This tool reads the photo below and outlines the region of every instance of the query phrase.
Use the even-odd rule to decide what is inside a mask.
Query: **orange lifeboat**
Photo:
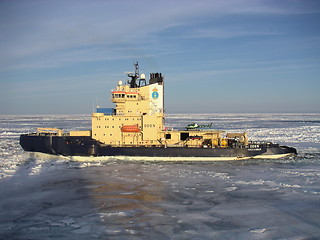
[[[125,125],[121,127],[121,131],[124,132],[140,132],[140,130],[138,126],[139,125]]]

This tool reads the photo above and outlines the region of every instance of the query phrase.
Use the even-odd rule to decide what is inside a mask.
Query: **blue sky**
[[[226,1],[206,0],[113,0],[67,0],[56,1],[34,0],[0,0],[0,93],[1,99],[0,114],[75,113],[90,113],[95,105],[111,107],[110,98],[110,90],[115,87],[117,80],[127,80],[125,72],[132,71],[134,62],[139,61],[140,73],[161,72],[165,75],[165,108],[168,113],[257,112],[320,112],[320,1],[298,0],[230,0]]]

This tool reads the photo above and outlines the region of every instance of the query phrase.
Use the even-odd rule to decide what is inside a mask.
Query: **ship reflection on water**
[[[164,216],[165,210],[158,204],[165,200],[165,194],[166,190],[164,184],[141,175],[139,172],[140,165],[139,164],[133,168],[123,165],[122,165],[117,169],[107,174],[100,171],[100,176],[96,175],[99,180],[89,185],[89,187],[92,199],[91,200],[99,214],[101,221],[105,223],[107,228],[107,232],[112,233],[141,233],[151,226],[151,222],[155,222],[155,217],[158,221]],[[164,222],[161,224],[169,224]]]
[[[152,172],[146,174],[145,164],[123,164],[109,163],[105,166],[93,167],[85,167],[79,163],[50,160],[38,164],[35,159],[27,162],[21,166],[11,178],[5,179],[0,186],[0,191],[5,196],[0,199],[0,207],[5,210],[0,213],[0,238],[5,239],[48,239],[53,238],[71,239],[75,237],[79,239],[92,239],[111,236],[120,239],[141,239],[141,237],[147,236],[154,231],[155,225],[171,225],[165,217],[165,209],[159,204],[165,200],[166,186],[157,180]]]

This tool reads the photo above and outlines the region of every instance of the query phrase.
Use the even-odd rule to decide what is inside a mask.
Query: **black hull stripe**
[[[233,157],[238,158],[249,157],[253,157],[261,155],[266,155],[297,154],[296,149],[284,146],[274,147],[268,147],[264,146],[256,149],[240,148],[201,148],[179,147],[113,147],[102,145],[90,137],[67,137],[47,136],[27,135],[20,135],[20,144],[25,151],[46,153],[47,154],[70,156],[134,156],[157,157],[227,157]]]

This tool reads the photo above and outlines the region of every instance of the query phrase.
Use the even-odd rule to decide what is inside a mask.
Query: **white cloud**
[[[215,18],[232,14],[295,14],[315,11],[319,9],[311,8],[299,1],[282,1],[280,5],[272,1],[237,0],[223,1],[204,0],[198,1],[189,0],[185,1],[172,0],[160,1],[141,0],[133,1],[74,1],[64,1],[26,1],[22,2],[10,1],[5,1],[0,4],[3,10],[0,15],[0,49],[1,53],[0,64],[6,68],[16,68],[30,65],[42,67],[52,66],[69,61],[82,61],[103,60],[118,57],[107,53],[103,57],[97,50],[120,47],[132,44],[142,45],[148,41],[160,38],[163,31],[178,26],[187,26],[202,19]],[[227,38],[248,35],[259,35],[278,34],[273,32],[242,30],[235,30],[231,31],[217,28],[213,30],[203,28],[192,34],[187,35],[187,37]],[[35,63],[28,57],[34,57],[38,59]],[[51,60],[43,58],[51,55]],[[81,56],[81,50],[86,57]],[[67,53],[62,53],[65,49]]]
[[[226,28],[222,29],[207,29],[201,28],[203,29],[198,29],[192,32],[193,33],[188,33],[185,35],[181,37],[186,38],[232,38],[244,36],[262,36],[275,35],[279,35],[280,33],[275,32],[259,31],[243,30]]]

